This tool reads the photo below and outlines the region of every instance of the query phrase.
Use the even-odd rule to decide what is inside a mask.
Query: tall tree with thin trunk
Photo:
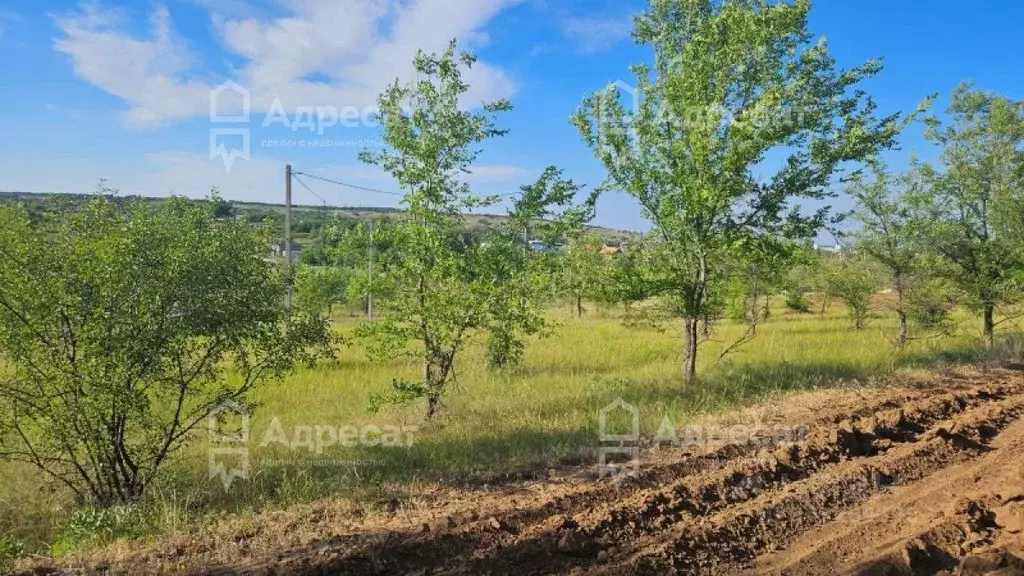
[[[850,184],[846,191],[857,203],[856,218],[861,224],[857,245],[860,250],[884,268],[896,299],[892,306],[897,316],[899,327],[894,343],[897,348],[904,349],[910,339],[909,320],[911,316],[910,293],[922,275],[921,259],[922,247],[917,223],[904,193],[911,181],[912,175],[895,176],[889,173],[884,166],[878,164],[873,167],[873,176],[868,178],[858,174]]]
[[[435,416],[448,383],[455,377],[456,359],[474,332],[488,325],[488,299],[492,294],[492,283],[479,273],[481,257],[480,244],[466,237],[462,213],[497,201],[473,193],[464,178],[480,151],[476,145],[507,132],[495,126],[496,113],[512,108],[506,100],[485,104],[478,110],[464,110],[459,101],[469,88],[463,79],[463,71],[474,65],[475,57],[467,52],[457,53],[454,40],[440,56],[418,52],[414,62],[419,80],[411,84],[393,83],[379,97],[383,146],[380,150],[361,152],[361,159],[390,173],[405,191],[402,201],[409,219],[390,228],[387,240],[392,247],[382,259],[395,293],[379,308],[380,321],[362,325],[361,332],[375,353],[385,357],[406,354],[418,355],[422,362],[422,379],[418,382],[394,381],[394,401],[425,397],[427,418]],[[406,349],[410,340],[420,343],[415,352]]]
[[[601,254],[602,242],[595,234],[580,232],[572,237],[565,248],[561,264],[561,282],[564,293],[568,296],[577,318],[581,318],[585,312],[584,300],[598,300],[601,296],[601,283],[607,264],[605,257]]]
[[[969,304],[982,313],[984,343],[990,348],[994,345],[997,307],[1020,301],[1022,292],[1021,269],[1024,262],[1024,130],[1024,101],[1016,101],[990,93],[974,90],[970,83],[962,83],[954,92],[948,113],[952,122],[945,124],[935,118],[929,119],[928,139],[943,147],[940,170],[926,164],[918,167],[928,184],[916,203],[923,230],[929,230],[930,239],[928,243],[947,264],[946,270],[950,278],[966,296]]]
[[[807,214],[794,207],[793,199],[823,199],[831,196],[830,185],[853,163],[892,146],[902,126],[898,115],[877,119],[875,102],[857,87],[882,69],[875,59],[850,70],[837,70],[823,38],[815,42],[806,25],[811,1],[777,2],[766,0],[651,0],[648,10],[635,18],[634,39],[653,50],[653,67],[643,64],[632,67],[637,83],[628,110],[614,85],[589,97],[573,117],[573,123],[608,171],[606,187],[622,191],[638,199],[659,243],[662,284],[685,320],[683,370],[687,382],[695,377],[698,346],[698,321],[717,298],[711,291],[727,287],[728,264],[749,251],[749,245],[809,237],[833,218],[826,207]]]
[[[534,183],[520,187],[520,191],[512,201],[505,221],[490,235],[483,250],[481,274],[491,278],[497,288],[491,301],[488,352],[488,363],[491,368],[505,368],[520,363],[525,349],[525,338],[536,334],[547,335],[549,324],[544,313],[553,285],[558,279],[557,255],[547,248],[566,238],[579,234],[584,224],[593,218],[597,194],[592,191],[582,203],[575,204],[576,196],[583,188],[564,176],[556,166],[548,166]],[[530,242],[538,239],[544,248],[536,251]]]

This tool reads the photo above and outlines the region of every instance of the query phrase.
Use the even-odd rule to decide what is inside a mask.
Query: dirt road
[[[918,375],[895,387],[845,389],[807,393],[732,415],[733,420],[809,425],[803,442],[767,448],[751,445],[723,447],[710,453],[678,448],[645,452],[639,476],[617,483],[595,477],[592,468],[555,471],[543,480],[466,488],[435,487],[413,497],[382,506],[387,512],[367,514],[359,509],[328,502],[280,513],[266,513],[244,523],[226,523],[211,534],[186,534],[142,546],[124,544],[70,561],[65,568],[133,573],[177,571],[218,574],[823,574],[1024,574],[1024,371],[1000,370]]]

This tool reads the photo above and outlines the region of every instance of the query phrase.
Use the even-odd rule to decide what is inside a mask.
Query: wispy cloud
[[[563,35],[574,42],[579,52],[585,54],[593,54],[610,50],[623,41],[629,38],[632,27],[632,20],[628,15],[616,16],[601,16],[567,17],[562,20],[562,27]]]
[[[441,51],[453,37],[463,39],[465,46],[487,42],[484,28],[498,13],[522,0],[413,0],[406,2],[367,0],[324,2],[312,0],[279,0],[276,8],[287,15],[270,17],[247,14],[238,7],[224,13],[210,14],[224,48],[246,60],[242,68],[230,78],[251,91],[254,112],[267,111],[278,98],[288,111],[300,106],[328,105],[365,107],[373,104],[379,91],[396,76],[407,80],[413,75],[412,58],[416,50]],[[53,45],[72,59],[76,76],[124,100],[130,107],[125,123],[144,126],[157,126],[207,113],[209,106],[210,74],[201,68],[199,58],[188,50],[186,43],[174,34],[171,15],[166,7],[158,5],[151,16],[148,36],[139,38],[126,32],[123,14],[83,4],[76,12],[54,17],[63,34]],[[466,102],[475,103],[514,95],[517,85],[504,70],[481,60],[468,74],[467,80],[472,87]],[[215,6],[205,0],[194,0],[203,5]]]
[[[207,98],[210,87],[203,82],[186,79],[193,56],[172,32],[170,14],[166,7],[158,6],[149,19],[149,38],[134,38],[120,31],[119,27],[125,24],[126,16],[118,10],[102,10],[94,5],[84,5],[79,13],[55,17],[55,22],[65,36],[54,41],[54,48],[70,56],[76,75],[129,104],[130,109],[124,116],[126,124],[137,126],[157,126],[174,119],[201,114],[208,110]]]

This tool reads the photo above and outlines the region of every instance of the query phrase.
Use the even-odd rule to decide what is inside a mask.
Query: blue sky
[[[629,40],[629,15],[643,8],[642,0],[203,0],[127,1],[3,0],[0,4],[0,190],[89,192],[101,177],[126,194],[205,196],[214,185],[229,199],[280,202],[285,162],[295,169],[372,188],[396,190],[386,175],[357,161],[357,150],[375,137],[375,129],[358,122],[325,126],[323,134],[283,126],[281,114],[266,128],[264,124],[277,99],[290,125],[297,120],[299,106],[327,106],[361,113],[372,106],[378,89],[395,76],[408,77],[415,48],[439,50],[454,36],[481,57],[471,76],[473,102],[508,96],[516,108],[500,119],[511,134],[489,143],[469,182],[483,193],[511,192],[534,179],[547,164],[558,164],[571,178],[595,187],[604,173],[567,120],[583,96],[617,79],[631,81],[627,67],[648,55]],[[885,57],[886,69],[866,86],[885,112],[912,110],[928,93],[939,92],[939,111],[958,82],[970,78],[981,88],[1024,99],[1024,44],[1021,40],[1024,4],[1016,0],[987,0],[975,4],[945,0],[817,1],[811,15],[811,31],[826,36],[839,65],[852,67],[871,57]],[[210,122],[210,89],[231,80],[251,93],[249,122]],[[601,199],[596,223],[617,228],[646,229],[637,205],[627,197],[610,193]],[[237,159],[226,172],[222,158],[210,159],[210,129],[250,130],[250,157]],[[352,206],[395,205],[394,197],[340,188],[310,179],[310,187],[331,204]],[[915,125],[904,135],[903,150],[888,156],[895,168],[905,166],[912,149],[928,160],[936,156]],[[221,114],[239,113],[242,99],[230,93],[219,101]],[[295,202],[315,204],[320,201],[298,186]],[[241,145],[241,136],[221,136],[218,142]],[[840,198],[836,208],[850,207]]]

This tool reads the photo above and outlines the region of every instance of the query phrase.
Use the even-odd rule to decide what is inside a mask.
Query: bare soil
[[[618,482],[597,478],[595,465],[546,471],[539,480],[490,482],[483,486],[418,486],[405,496],[369,507],[337,499],[244,518],[229,518],[213,526],[144,543],[121,543],[49,566],[43,563],[30,567],[37,575],[54,572],[138,574],[163,573],[214,574],[754,574],[819,575],[846,574],[1024,574],[1024,374],[1018,366],[999,369],[915,374],[884,388],[846,388],[805,393],[716,418],[717,423],[748,422],[809,426],[803,442],[766,447],[753,444],[726,446],[712,451],[678,447],[645,450],[638,476]]]

